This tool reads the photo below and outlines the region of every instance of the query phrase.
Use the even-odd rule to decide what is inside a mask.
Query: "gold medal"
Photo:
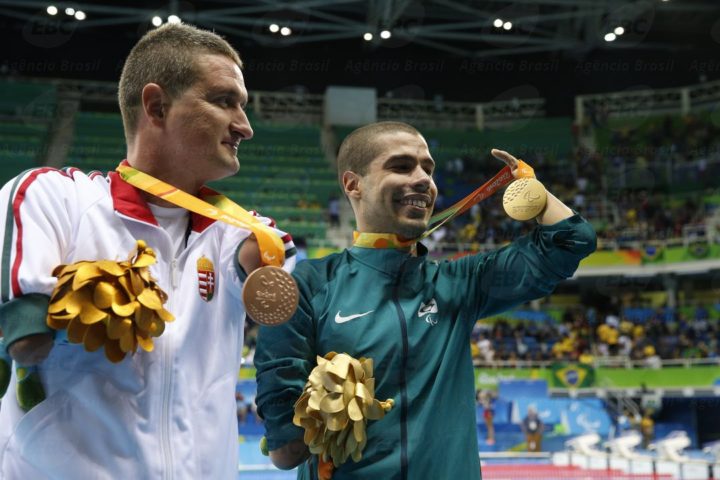
[[[273,326],[281,324],[289,320],[296,311],[299,300],[299,292],[295,281],[290,274],[278,267],[272,266],[265,266],[257,269],[250,274],[244,284],[242,294],[243,300],[247,314],[256,322],[268,326]]]
[[[536,217],[542,212],[545,207],[547,199],[546,191],[542,183],[535,179],[531,178],[521,178],[511,183],[506,190],[503,196],[503,207],[507,214],[512,218],[519,221],[529,220]]]

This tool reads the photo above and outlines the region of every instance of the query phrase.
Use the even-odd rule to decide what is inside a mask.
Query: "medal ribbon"
[[[281,238],[273,230],[247,211],[224,195],[217,195],[209,196],[205,199],[200,199],[132,167],[127,165],[119,165],[116,170],[124,181],[137,188],[173,204],[203,216],[235,226],[251,230],[256,235],[263,264],[281,267],[285,256],[284,244]]]
[[[394,234],[359,232],[355,231],[353,245],[366,248],[413,248],[417,242],[427,237],[441,226],[456,217],[464,213],[474,205],[484,200],[511,182],[515,179],[509,166],[505,166],[494,177],[467,196],[448,208],[432,216],[429,221],[429,228],[420,237],[410,240],[405,240]],[[523,161],[518,160],[518,178],[535,178],[533,168]]]

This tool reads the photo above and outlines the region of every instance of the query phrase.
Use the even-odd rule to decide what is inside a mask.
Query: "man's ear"
[[[361,196],[361,187],[360,183],[361,177],[357,174],[351,171],[346,171],[343,173],[342,180],[343,188],[345,193],[349,199],[359,199]]]
[[[165,106],[169,104],[169,99],[160,85],[154,83],[150,83],[145,85],[142,91],[142,105],[144,115],[149,122],[154,125],[159,125],[164,123],[166,114]]]

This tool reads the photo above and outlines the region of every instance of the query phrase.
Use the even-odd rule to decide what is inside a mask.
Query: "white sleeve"
[[[74,223],[72,217],[77,209],[78,202],[76,190],[73,179],[63,171],[51,168],[40,168],[25,172],[9,182],[0,191],[0,223],[3,233],[0,274],[0,292],[3,302],[31,293],[50,295],[56,283],[56,279],[52,275],[53,269],[62,262],[73,238]]]

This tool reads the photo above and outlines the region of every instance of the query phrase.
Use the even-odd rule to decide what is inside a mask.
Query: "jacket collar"
[[[397,273],[405,263],[405,271],[414,270],[427,261],[428,250],[423,244],[417,243],[417,256],[410,255],[408,251],[403,249],[389,248],[369,248],[354,246],[348,250],[350,256],[365,264],[370,266],[380,271],[393,275]]]
[[[125,182],[117,172],[113,171],[108,174],[113,205],[115,211],[123,215],[148,224],[159,226],[140,190]],[[216,221],[216,220],[191,212],[191,227],[193,232],[200,233],[206,229]],[[198,194],[201,199],[205,197],[218,194],[219,193],[207,187],[203,186]],[[129,165],[128,161],[123,159],[122,165]]]

